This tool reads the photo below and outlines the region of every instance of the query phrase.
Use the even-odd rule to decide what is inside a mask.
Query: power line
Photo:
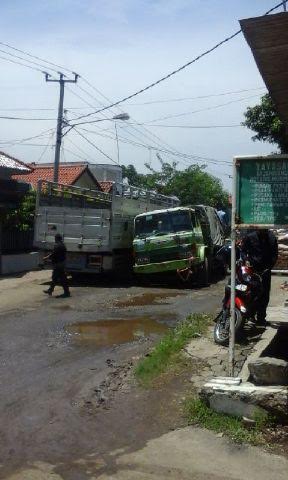
[[[118,163],[111,157],[103,151],[96,145],[92,142],[77,129],[74,129],[77,133],[79,135],[84,139],[99,152],[108,159],[114,163],[118,165]]]
[[[4,116],[0,116],[0,119],[11,120],[28,121],[55,121],[55,118],[38,118],[22,117],[18,117]]]
[[[74,152],[74,151],[70,149],[65,146],[65,151],[73,155],[77,158],[78,158],[87,163],[87,158]],[[93,161],[94,163],[94,160]]]
[[[11,59],[5,58],[7,57],[0,56],[0,59],[7,61],[11,63],[23,66],[32,70],[37,71],[43,74],[44,73],[43,70],[38,69],[40,68],[33,67],[30,65],[25,64]]]
[[[175,103],[179,102],[195,100],[202,99],[206,99],[214,97],[218,97],[247,92],[253,91],[266,90],[266,88],[264,87],[259,87],[257,88],[245,89],[214,94],[196,96],[192,97],[183,97],[171,99],[167,99],[157,100],[140,103],[130,103],[127,105],[132,106],[140,106],[156,104],[169,103]]]
[[[132,126],[133,131],[137,132],[143,137],[148,138],[149,141],[154,143],[154,144],[162,147],[164,145],[168,146],[169,149],[174,150],[178,153],[182,153],[170,145],[154,133],[151,132],[141,124],[142,129],[148,133],[144,133],[140,130],[134,126]],[[98,89],[91,84],[88,80],[82,77],[82,80],[89,86],[98,94],[106,100],[111,103],[111,100],[106,96]],[[139,136],[127,129],[128,125],[126,121],[124,124],[119,126],[120,129],[125,129],[127,134],[139,140]],[[123,110],[117,106],[117,110],[123,113]],[[130,117],[136,124],[136,120]],[[91,94],[89,95],[95,99]],[[87,95],[89,93],[86,91]],[[149,148],[149,146],[146,147]]]
[[[154,124],[149,126],[158,127],[171,128],[190,129],[211,129],[226,128],[230,128],[243,127],[243,125],[241,124],[220,125],[204,125],[200,126],[188,125],[170,125],[158,124]],[[129,125],[135,125],[133,124],[129,123]]]
[[[21,139],[16,139],[4,141],[1,141],[0,144],[6,144],[10,143],[15,144],[13,143],[17,144],[17,143],[21,144],[27,141],[37,138],[41,137],[49,132],[54,131],[54,129],[47,129],[49,130],[45,130],[39,134],[34,136],[28,137]]]
[[[215,97],[227,96],[229,95],[247,92],[261,90],[266,90],[266,87],[256,87],[258,88],[245,89],[220,93],[205,95],[190,97],[183,97],[171,99],[165,99],[146,102],[129,104],[129,106],[140,106],[154,104],[179,102],[192,100],[205,99]],[[39,108],[21,107],[15,108],[0,108],[0,111],[56,111],[56,108]],[[77,94],[70,88],[66,87],[71,93],[86,103],[87,107],[67,107],[64,109],[69,111],[76,110],[84,110],[88,108],[95,110],[95,106],[88,103],[84,98]],[[77,83],[77,87],[94,99],[102,105],[104,104],[93,96],[86,90],[81,87]],[[106,97],[98,90],[96,91],[104,97]],[[82,76],[80,80],[86,81]]]
[[[120,100],[115,102],[110,105],[106,106],[99,110],[78,117],[76,120],[87,118],[91,116],[118,105],[147,91],[163,82],[195,63],[201,59],[214,51],[226,43],[227,43],[239,35],[243,31],[240,29],[228,36],[219,42],[209,49],[208,49],[188,62],[152,83],[141,89],[125,97]],[[280,3],[268,10],[264,15],[267,15],[283,5],[283,2]],[[82,122],[80,123],[74,125],[77,125],[86,123],[90,122]]]
[[[214,106],[208,107],[203,108],[189,112],[187,112],[176,114],[168,115],[163,117],[159,117],[150,121],[146,123],[143,123],[146,125],[153,126],[154,122],[163,121],[172,118],[176,118],[184,116],[192,115],[193,114],[216,109],[221,108],[225,106],[244,101],[249,99],[258,97],[259,95],[258,93],[257,95],[253,95],[251,96],[245,97],[220,104]]]
[[[232,166],[233,163],[222,160],[218,160],[213,158],[205,157],[197,155],[179,153],[166,149],[155,147],[154,146],[135,142],[119,135],[119,139],[121,142],[144,148],[153,150],[157,152],[160,152],[182,158],[200,161],[206,161],[211,162],[217,164],[223,164]],[[92,133],[105,138],[110,138],[111,140],[115,140],[115,138],[110,136],[106,134],[102,134],[97,132],[81,128],[81,131],[84,131],[88,133]]]
[[[42,159],[46,152],[49,146],[51,147],[52,145],[53,138],[55,134],[55,133],[54,129],[52,133],[50,136],[50,138],[47,145],[46,146],[38,159],[37,163],[39,163]]]
[[[66,137],[66,141],[67,141],[73,145],[74,147],[75,148],[83,154],[85,155],[85,161],[87,161],[87,157],[89,160],[89,158],[91,159],[91,156],[89,155],[81,148],[72,141],[70,137]],[[66,150],[68,149],[65,146]],[[92,160],[93,162],[94,160],[94,159]],[[83,157],[82,158],[83,160]]]
[[[148,132],[149,136],[137,128],[131,125],[132,130],[149,139],[149,141],[161,146],[166,144],[169,148],[174,149],[159,137],[153,133],[143,126],[141,127],[144,131]],[[81,77],[85,82],[87,84],[92,88],[106,100],[110,102],[112,101],[102,93],[87,80]],[[119,127],[126,130],[127,134],[139,140],[139,136],[136,135],[126,128],[127,124],[126,121],[123,126]],[[84,98],[74,92],[70,89],[71,93],[72,93],[82,100],[85,103],[90,106],[91,104],[87,102]],[[97,99],[86,90],[82,89],[85,93],[98,102],[99,100]],[[123,112],[122,108],[116,107],[118,111]],[[108,119],[108,117],[103,113],[100,114]],[[103,130],[98,127],[100,131],[104,131]],[[158,141],[154,140],[155,137]],[[104,130],[110,130],[110,128]],[[146,148],[149,148],[148,144]],[[80,86],[77,84],[78,88]]]
[[[68,71],[66,72],[72,73],[74,74],[75,72],[65,67],[61,66],[37,56],[25,51],[15,47],[3,42],[0,42],[0,45],[2,45],[8,48],[23,54],[29,57],[36,59],[40,61],[48,64],[58,68],[58,69]],[[58,70],[57,73],[59,73]]]
[[[27,60],[24,58],[18,55],[13,54],[4,50],[0,49],[0,52],[10,56],[14,58],[20,59],[20,60],[31,63],[32,64],[45,69],[46,68],[47,68],[46,66],[39,63],[31,60]],[[53,71],[57,73],[59,72],[53,68],[49,67],[49,70]]]

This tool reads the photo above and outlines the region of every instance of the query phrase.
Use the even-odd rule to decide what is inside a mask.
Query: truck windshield
[[[175,233],[189,230],[189,231],[193,230],[193,227],[189,211],[180,211],[172,212],[162,211],[164,213],[150,214],[136,218],[135,223],[135,237],[142,238],[146,237],[150,235],[164,235],[170,233]]]

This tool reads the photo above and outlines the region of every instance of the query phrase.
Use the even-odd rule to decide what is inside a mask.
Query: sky
[[[269,0],[2,0],[0,10],[0,42],[23,50],[80,74],[77,84],[67,84],[65,91],[66,119],[70,121],[127,96],[152,83],[200,54],[239,29],[238,20],[261,15],[279,2]],[[119,156],[121,164],[133,164],[141,173],[146,171],[145,162],[156,168],[160,167],[157,152],[164,161],[178,160],[178,168],[182,169],[195,162],[207,165],[207,171],[220,178],[226,188],[231,189],[231,164],[234,155],[267,154],[276,149],[271,145],[251,140],[253,133],[240,125],[247,107],[257,104],[266,90],[244,36],[240,35],[169,79],[115,108],[87,118],[100,121],[73,129],[63,139],[61,162],[86,160],[96,163],[113,163],[100,150],[114,161],[118,161],[115,123],[119,140]],[[0,44],[0,116],[24,117],[32,120],[12,120],[0,118],[0,149],[24,162],[46,162],[54,160],[54,143],[59,91],[59,83],[47,83],[43,73],[7,61],[25,62],[6,53],[42,63]],[[129,122],[111,121],[112,117],[123,111],[130,115]],[[46,70],[55,78],[59,75],[47,66]],[[43,133],[43,137],[17,142]],[[30,63],[33,68],[45,69]],[[74,78],[66,70],[67,78]]]

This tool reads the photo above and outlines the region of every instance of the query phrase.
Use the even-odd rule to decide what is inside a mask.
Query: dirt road
[[[184,423],[175,404],[179,385],[176,378],[167,394],[167,403],[163,394],[159,402],[159,390],[145,391],[133,386],[131,371],[134,361],[151,346],[155,340],[167,327],[186,317],[189,313],[198,311],[213,312],[218,309],[223,291],[223,281],[204,289],[183,290],[172,286],[156,286],[145,288],[122,282],[111,282],[72,286],[70,299],[47,298],[42,292],[49,277],[49,272],[32,272],[22,277],[0,280],[1,390],[0,478],[12,480],[71,480],[94,479],[115,472],[117,458],[123,453],[127,454],[143,448],[147,442]]]
[[[0,279],[0,332],[2,341],[1,353],[1,427],[0,446],[3,474],[37,461],[70,465],[71,461],[96,450],[103,453],[115,448],[121,448],[132,439],[140,445],[147,437],[140,434],[141,424],[135,425],[133,418],[138,409],[127,411],[119,399],[113,407],[106,405],[107,390],[117,391],[122,378],[128,374],[130,362],[145,351],[158,335],[192,311],[202,311],[204,301],[206,310],[214,310],[219,304],[223,288],[221,283],[207,289],[187,290],[165,287],[144,288],[128,284],[111,282],[71,287],[72,298],[68,299],[49,298],[43,294],[50,272],[29,272],[24,277]],[[98,404],[106,407],[98,412]]]

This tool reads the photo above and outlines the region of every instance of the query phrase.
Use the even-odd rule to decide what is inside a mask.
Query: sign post
[[[235,347],[235,301],[236,267],[236,229],[284,228],[288,228],[288,155],[269,155],[267,156],[235,157],[233,163],[232,217],[231,222],[231,301],[230,324],[229,349],[229,375],[234,377]]]
[[[236,164],[236,160],[234,157],[233,164],[233,176],[232,199],[231,226],[231,301],[230,322],[229,345],[229,376],[234,377],[235,352],[235,298],[236,276],[236,225],[235,221],[236,217],[236,191],[237,185]]]

